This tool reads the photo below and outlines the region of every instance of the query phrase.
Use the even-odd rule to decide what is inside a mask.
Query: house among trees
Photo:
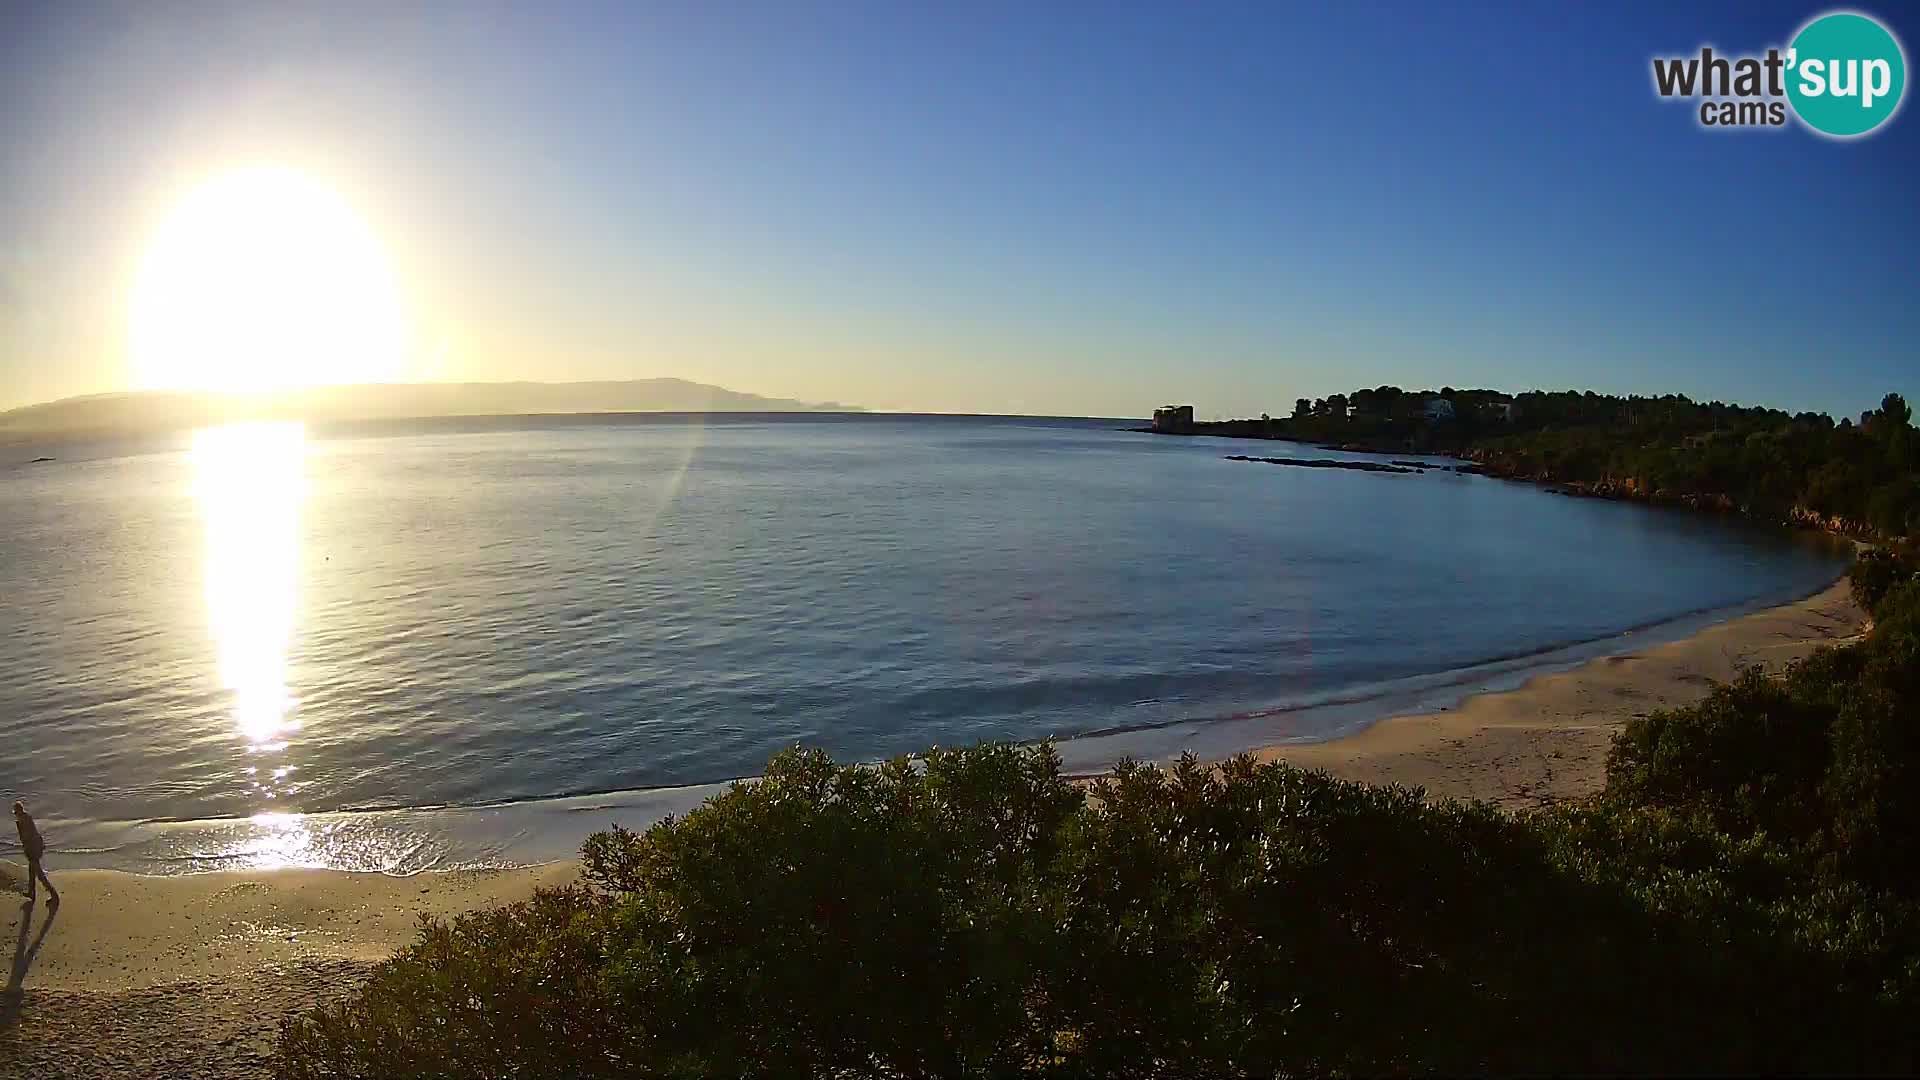
[[[1180,433],[1194,431],[1194,408],[1190,405],[1166,405],[1154,411],[1152,419],[1152,430],[1157,433]]]
[[[1437,396],[1428,399],[1425,403],[1423,414],[1428,421],[1451,421],[1456,417],[1453,402],[1445,397]]]

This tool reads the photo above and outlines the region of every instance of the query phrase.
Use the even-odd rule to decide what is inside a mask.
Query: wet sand
[[[410,940],[419,913],[448,916],[525,897],[537,886],[572,880],[572,862],[511,871],[425,874],[407,878],[296,869],[154,878],[109,871],[61,871],[57,852],[48,865],[64,898],[49,927],[45,897],[28,912],[19,901],[23,868],[0,863],[0,906],[0,947],[13,947],[8,990],[0,999],[0,1077],[261,1077],[281,1017],[349,992],[370,966]],[[1337,742],[1265,749],[1259,754],[1361,781],[1425,786],[1430,795],[1483,799],[1514,809],[1587,796],[1602,787],[1607,742],[1624,721],[1655,709],[1691,703],[1749,664],[1776,670],[1821,646],[1858,635],[1865,621],[1842,580],[1810,598],[1709,627],[1691,638],[1537,677],[1516,690],[1473,697],[1454,710],[1389,719]]]

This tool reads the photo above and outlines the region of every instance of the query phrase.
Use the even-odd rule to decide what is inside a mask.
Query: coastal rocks
[[[1568,493],[1607,499],[1651,499],[1652,494],[1632,478],[1615,478],[1609,477],[1594,481],[1566,481],[1561,485]]]
[[[1244,455],[1227,455],[1225,460],[1267,463],[1306,468],[1331,468],[1367,472],[1412,474],[1423,470],[1399,465],[1360,461],[1344,461],[1332,459],[1306,459],[1275,457],[1255,457]]]
[[[1558,480],[1546,469],[1529,474],[1507,462],[1486,459],[1483,451],[1474,450],[1467,455],[1485,462],[1484,466],[1461,466],[1498,478],[1543,485],[1548,492],[1561,495],[1647,503],[1750,518],[1797,528],[1808,528],[1851,538],[1884,539],[1866,522],[1818,512],[1804,506],[1754,505],[1744,504],[1724,492],[1686,492],[1664,487],[1656,488],[1640,477],[1607,477],[1597,480]]]
[[[1256,462],[1308,468],[1329,468],[1378,473],[1423,474],[1431,471],[1478,475],[1484,472],[1480,465],[1468,463],[1445,465],[1407,459],[1392,459],[1387,463],[1330,459],[1309,459],[1239,455],[1227,455],[1225,460]]]
[[[1690,509],[1732,514],[1748,514],[1752,511],[1724,493],[1685,493],[1664,489],[1652,489],[1638,478],[1607,478],[1595,481],[1563,481],[1553,489],[1561,494],[1617,500],[1636,501],[1685,507]]]
[[[1817,529],[1848,536],[1861,536],[1881,539],[1880,534],[1865,521],[1850,519],[1837,515],[1825,514],[1804,506],[1796,505],[1789,509],[1788,522],[1797,526]]]

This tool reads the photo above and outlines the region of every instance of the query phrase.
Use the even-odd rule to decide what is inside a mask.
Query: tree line
[[[1757,514],[1819,518],[1822,522],[1893,537],[1920,534],[1920,437],[1915,436],[1910,405],[1896,392],[1856,419],[1689,399],[1681,395],[1619,397],[1591,392],[1532,392],[1514,395],[1488,390],[1407,391],[1385,385],[1315,400],[1299,399],[1290,417],[1207,425],[1208,433],[1291,439],[1379,450],[1459,454],[1480,462],[1494,475],[1597,486],[1616,493],[1652,498],[1710,499]],[[1450,416],[1434,419],[1426,406],[1436,399],[1450,402]]]

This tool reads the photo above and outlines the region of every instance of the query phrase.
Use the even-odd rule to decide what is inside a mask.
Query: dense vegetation
[[[1695,402],[1683,396],[1621,397],[1572,392],[1507,394],[1485,390],[1405,391],[1386,385],[1313,401],[1300,399],[1291,417],[1196,425],[1198,433],[1279,438],[1379,449],[1455,453],[1479,461],[1493,474],[1581,485],[1598,493],[1704,503],[1782,519],[1797,517],[1888,537],[1920,534],[1920,444],[1909,406],[1899,394],[1887,394],[1879,408],[1837,423],[1824,414]],[[1425,410],[1435,398],[1450,402],[1451,416],[1431,419]]]
[[[764,777],[638,835],[615,829],[587,842],[582,883],[503,909],[429,925],[354,998],[290,1022],[278,1048],[283,1077],[1340,1074],[1396,1072],[1914,1071],[1920,1063],[1920,583],[1908,561],[1874,556],[1854,579],[1877,624],[1862,643],[1824,650],[1776,678],[1752,671],[1699,704],[1633,721],[1614,742],[1605,792],[1588,803],[1519,816],[1238,758],[1215,771],[1189,760],[1165,771],[1128,764],[1085,790],[1063,780],[1051,748],[991,745],[874,767],[839,767],[815,751],[777,756]]]

